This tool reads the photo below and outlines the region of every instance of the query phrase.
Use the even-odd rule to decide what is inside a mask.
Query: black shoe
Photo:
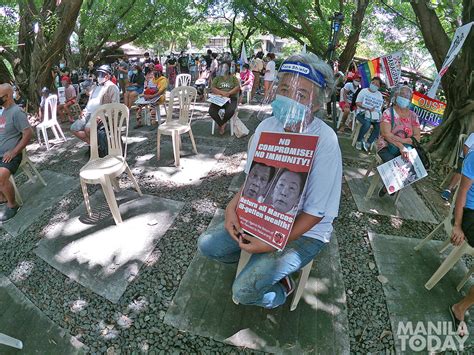
[[[384,185],[379,191],[378,195],[380,198],[384,197],[387,193],[386,187]]]
[[[3,214],[3,215],[0,216],[0,222],[5,222],[9,220],[15,216],[20,208],[20,206],[19,206],[12,208],[11,208],[7,206]]]

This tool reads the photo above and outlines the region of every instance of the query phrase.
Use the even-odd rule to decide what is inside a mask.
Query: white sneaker
[[[362,148],[362,142],[356,142],[355,148],[360,151]]]
[[[369,152],[370,148],[368,144],[364,141],[363,143],[362,141],[362,146],[365,151],[368,152]]]

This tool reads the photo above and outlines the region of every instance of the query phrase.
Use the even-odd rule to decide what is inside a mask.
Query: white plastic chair
[[[57,102],[58,100],[57,95],[50,95],[45,102],[43,118],[43,122],[42,122],[36,126],[38,141],[40,145],[42,144],[41,137],[41,133],[44,139],[47,150],[51,149],[50,148],[48,138],[47,129],[51,128],[56,139],[59,139],[58,130],[61,135],[63,140],[66,141],[66,138],[57,120]],[[51,111],[51,117],[49,116]]]
[[[474,249],[465,241],[459,246],[454,247],[450,254],[446,258],[440,266],[431,277],[425,285],[425,289],[431,290],[462,257],[462,256],[466,254],[474,256]],[[458,292],[462,288],[472,272],[472,268],[465,276],[457,287]]]
[[[122,151],[122,129],[125,124],[125,137],[128,137],[129,119],[129,109],[123,104],[114,103],[102,105],[91,115],[91,154],[89,162],[80,170],[80,180],[85,202],[85,206],[89,216],[92,217],[92,213],[87,188],[87,184],[100,184],[102,188],[116,225],[122,223],[122,220],[114,193],[113,189],[113,185],[117,186],[115,182],[117,177],[126,171],[135,188],[140,196],[142,196],[141,190],[126,161],[127,145],[126,141],[124,151]],[[100,118],[104,126],[107,138],[108,148],[108,155],[102,158],[98,157],[97,118]]]
[[[183,86],[190,86],[191,82],[191,75],[189,74],[179,74],[176,78],[176,87]]]
[[[23,349],[23,345],[22,341],[18,340],[19,339],[14,338],[2,333],[0,333],[0,344],[3,344],[14,348],[21,349],[19,350]]]
[[[22,150],[22,160],[19,166],[19,170],[21,168],[23,173],[28,177],[29,181],[33,181],[36,177],[45,187],[47,184],[41,175],[28,157],[26,149]],[[23,200],[16,185],[15,180],[13,175],[10,175],[9,181],[10,181],[14,188],[15,194],[15,200],[19,205],[23,205]]]
[[[169,106],[167,112],[166,122],[158,126],[157,135],[157,160],[160,160],[160,147],[161,135],[170,135],[172,138],[173,149],[175,161],[175,166],[180,166],[180,147],[181,143],[180,136],[188,132],[192,143],[194,153],[198,154],[194,138],[191,127],[191,123],[196,101],[197,91],[194,87],[188,86],[177,86],[170,93]],[[179,109],[179,117],[177,120],[172,118],[174,103],[176,99],[178,101]]]
[[[290,307],[290,311],[294,311],[297,307],[297,306],[305,288],[310,272],[312,267],[313,261],[311,261],[303,267],[300,271],[300,275],[294,294]],[[236,279],[240,273],[249,261],[252,254],[242,250],[240,256],[236,274]],[[233,301],[236,305],[238,303],[233,297]]]

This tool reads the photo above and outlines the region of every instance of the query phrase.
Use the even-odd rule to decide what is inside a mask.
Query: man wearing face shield
[[[278,252],[272,247],[256,238],[244,234],[236,214],[236,209],[242,189],[235,195],[226,208],[225,222],[202,236],[198,242],[199,252],[208,257],[226,263],[237,263],[242,249],[252,254],[250,261],[235,280],[232,289],[234,299],[242,304],[260,306],[266,308],[274,308],[283,304],[294,289],[293,283],[289,275],[299,270],[312,260],[330,240],[333,220],[337,217],[341,192],[342,164],[341,154],[335,132],[316,115],[324,106],[334,86],[333,70],[315,55],[310,53],[302,53],[288,58],[280,68],[278,85],[275,99],[272,103],[273,115],[262,122],[257,128],[250,146],[245,171],[249,173],[261,132],[291,132],[317,135],[319,137],[313,163],[300,202],[297,207],[298,213],[289,237],[288,243],[282,252]]]
[[[229,102],[222,106],[219,106],[215,104],[210,104],[209,113],[211,117],[219,126],[219,133],[224,135],[226,123],[232,118],[236,110],[238,102],[237,100],[240,89],[240,83],[233,73],[230,73],[230,67],[231,63],[228,61],[222,61],[217,72],[217,77],[212,80],[211,87],[211,92],[216,95],[230,98]],[[221,110],[224,110],[223,115]]]
[[[101,105],[109,103],[120,103],[120,95],[119,88],[110,80],[112,77],[112,71],[109,65],[101,65],[96,71],[98,83],[90,94],[88,102],[83,112],[82,118],[77,120],[72,124],[70,129],[75,136],[87,143],[90,144],[90,118],[92,114]]]

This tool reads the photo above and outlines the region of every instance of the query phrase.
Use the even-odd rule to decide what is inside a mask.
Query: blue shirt
[[[463,175],[472,180],[474,180],[474,153],[470,152],[465,159],[463,164],[462,171],[462,175]],[[474,183],[473,183],[467,193],[466,203],[465,207],[474,210]]]

